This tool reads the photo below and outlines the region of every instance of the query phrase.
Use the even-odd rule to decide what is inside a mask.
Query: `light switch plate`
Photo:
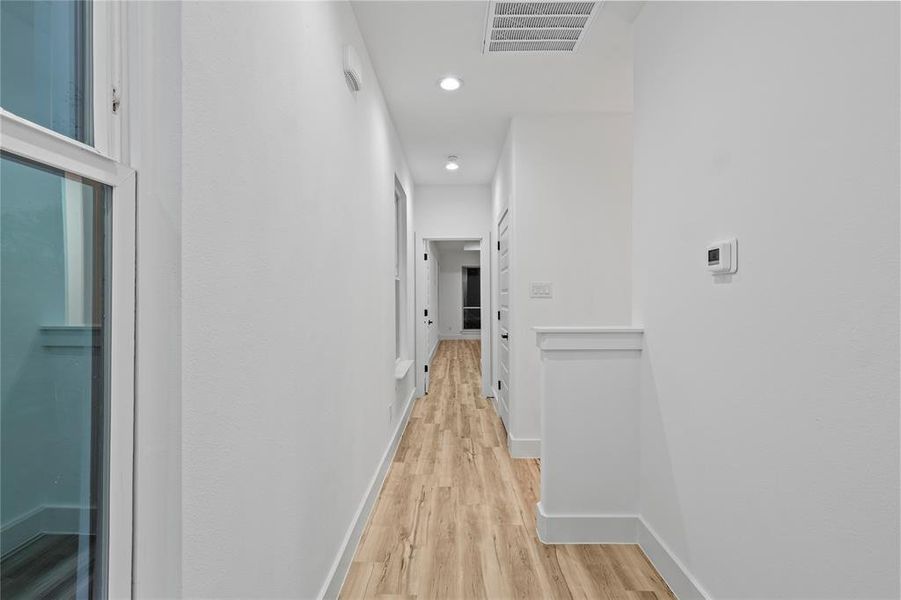
[[[552,298],[553,294],[552,286],[552,282],[530,282],[530,298]]]

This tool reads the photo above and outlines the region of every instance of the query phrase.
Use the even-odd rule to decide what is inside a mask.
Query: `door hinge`
[[[111,104],[113,114],[118,114],[121,102],[121,93],[118,87],[114,86],[112,87]]]
[[[500,320],[501,320],[501,312],[499,309],[497,312],[497,319]]]
[[[424,253],[424,261],[427,261],[428,259],[428,254],[426,253]]]
[[[498,390],[501,390],[502,384],[501,380],[498,380]]]
[[[499,240],[497,243],[497,249],[499,252],[501,248],[501,244]]]
[[[427,364],[424,367],[424,372],[427,373],[429,372],[429,368]]]
[[[428,315],[428,309],[424,309],[424,316],[427,317]]]

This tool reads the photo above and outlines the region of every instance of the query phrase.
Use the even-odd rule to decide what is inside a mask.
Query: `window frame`
[[[481,266],[474,266],[462,265],[462,286],[461,319],[461,331],[468,332],[481,331],[481,317],[480,320],[480,327],[476,328],[468,328],[465,326],[466,322],[466,310],[479,310],[481,315]],[[479,306],[466,306],[468,286],[468,272],[473,269],[479,270],[479,291],[480,293]]]
[[[97,567],[107,575],[105,598],[131,597],[132,584],[134,415],[135,377],[135,279],[136,175],[134,170],[110,158],[97,149],[35,124],[0,108],[0,149],[41,164],[108,185],[111,190],[110,223],[109,353],[109,414],[106,425],[108,449],[106,505],[107,563]]]
[[[408,295],[408,277],[407,273],[408,265],[408,230],[407,199],[406,192],[395,175],[394,198],[394,277],[393,281],[395,302],[395,368],[410,355],[408,340],[408,308],[409,304]]]
[[[94,140],[93,146],[98,152],[115,160],[120,160],[122,155],[122,120],[123,105],[121,101],[122,83],[122,59],[125,55],[124,40],[123,36],[125,12],[120,2],[94,1],[92,3],[92,89]],[[114,112],[114,99],[119,103]]]

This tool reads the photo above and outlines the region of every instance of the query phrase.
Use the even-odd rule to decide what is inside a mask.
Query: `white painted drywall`
[[[431,185],[433,186],[417,186],[415,231],[425,238],[458,238],[465,236],[480,235],[490,227],[490,215],[491,193],[488,185]]]
[[[555,330],[543,329],[538,335],[541,363],[540,391],[541,399],[541,513],[551,521],[578,515],[586,523],[590,519],[601,522],[614,515],[634,517],[638,506],[639,486],[639,376],[642,336],[640,331],[585,329],[580,330],[567,327]],[[628,538],[591,538],[594,532],[588,528],[577,538],[545,540],[552,542],[568,543],[629,542]]]
[[[466,251],[455,248],[448,248],[446,243],[436,242],[437,252],[439,259],[438,295],[439,301],[437,328],[441,339],[480,339],[480,330],[463,331],[462,319],[462,267],[480,267],[480,251]]]
[[[540,361],[533,327],[561,325],[624,325],[631,320],[631,283],[630,260],[631,230],[631,119],[628,114],[593,114],[513,118],[511,156],[502,158],[496,181],[494,206],[496,214],[508,197],[512,218],[511,255],[511,333],[510,436],[530,441],[540,439],[539,390]],[[553,283],[553,299],[531,299],[529,292],[532,281]]]
[[[394,176],[397,171],[408,195],[410,223],[414,222],[412,186],[394,130],[351,9],[345,2],[182,4],[183,203],[182,208],[183,420],[182,424],[183,588],[184,597],[311,598],[322,592],[396,424],[388,417],[397,396],[394,375]],[[353,95],[344,80],[342,61],[344,44],[354,44],[363,64],[363,90]]]
[[[646,328],[642,415],[641,514],[714,598],[895,598],[899,597],[899,5],[895,3],[648,3],[636,24],[634,230],[636,319]],[[717,281],[705,271],[705,244],[726,236],[738,237],[738,273]]]
[[[182,255],[181,172],[182,165],[181,144],[182,121],[181,102],[181,3],[136,2],[123,4],[127,16],[126,77],[122,106],[126,143],[123,148],[123,161],[136,169],[138,185],[136,224],[136,350],[134,512],[134,598],[181,598],[182,540],[181,452],[182,446],[181,264]]]

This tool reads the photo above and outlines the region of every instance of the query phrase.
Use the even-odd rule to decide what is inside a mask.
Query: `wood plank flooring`
[[[24,600],[74,598],[80,593],[82,597],[88,597],[92,586],[91,573],[94,560],[92,554],[88,559],[87,564],[82,566],[83,576],[79,581],[79,552],[84,551],[84,546],[90,545],[93,555],[94,537],[71,534],[42,534],[20,548],[11,552],[0,561],[0,596],[5,600]]]
[[[673,595],[637,545],[543,545],[535,534],[535,510],[539,488],[539,463],[535,460],[512,459],[507,451],[504,427],[487,399],[480,396],[480,350],[479,341],[442,341],[431,368],[431,393],[416,400],[410,420],[342,588],[341,598],[586,598],[608,600],[635,600],[674,599]]]

